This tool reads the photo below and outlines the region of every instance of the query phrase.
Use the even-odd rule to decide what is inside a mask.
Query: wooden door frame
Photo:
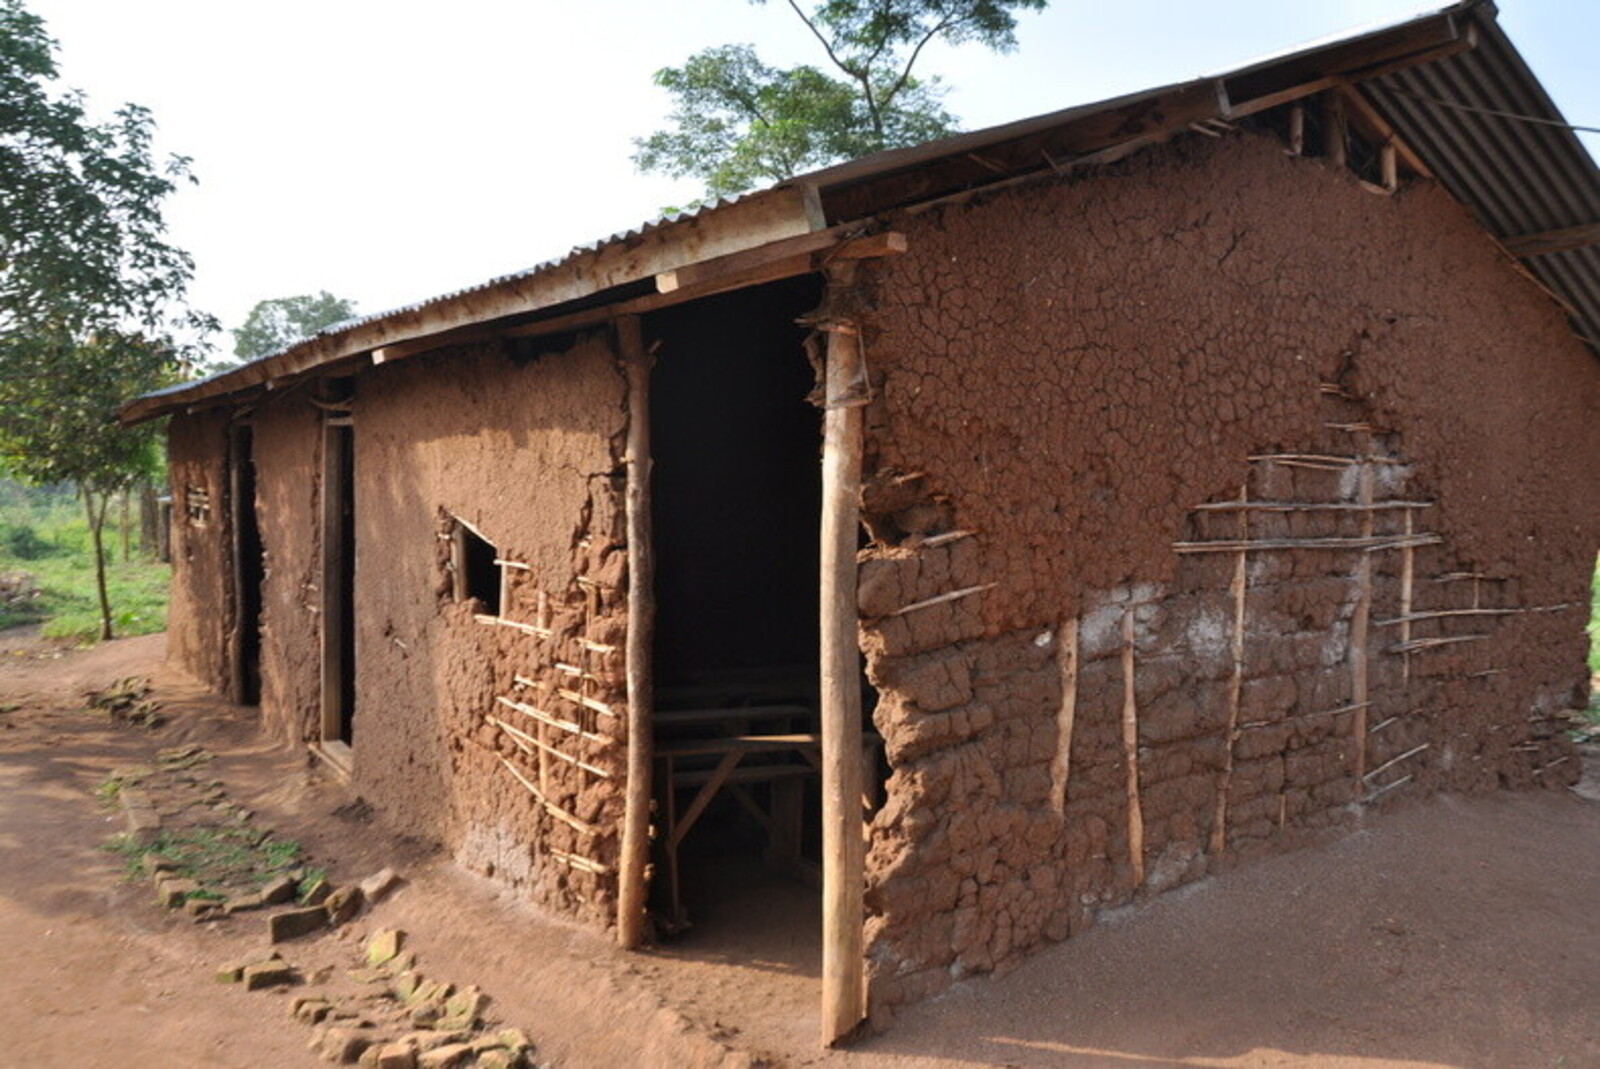
[[[823,420],[820,612],[821,749],[823,864],[821,1043],[828,1047],[852,1035],[866,1015],[863,789],[864,785],[857,554],[865,408],[871,397],[856,323],[826,316],[815,325],[827,337]],[[653,743],[654,558],[651,526],[649,386],[651,361],[637,316],[619,316],[615,322],[617,353],[627,379],[628,417],[625,497],[629,566],[626,678],[628,699],[628,766],[618,879],[617,940],[622,948],[637,948],[643,942],[646,914]],[[830,270],[829,285],[849,285],[850,271]]]
[[[347,567],[353,570],[356,561],[345,559],[345,518],[342,467],[344,450],[354,451],[353,418],[346,412],[327,414],[322,421],[321,464],[320,703],[315,750],[347,776],[353,764],[353,744],[343,738],[342,726],[347,712],[345,708],[344,677],[355,670],[355,665],[346,663],[343,641],[344,628],[353,626],[354,607],[344,596],[343,572]],[[349,495],[353,498],[355,489],[352,481]]]
[[[228,424],[226,450],[227,470],[229,570],[231,618],[228,633],[229,680],[228,700],[235,704],[246,704],[245,663],[245,630],[247,626],[260,627],[259,605],[254,622],[245,619],[247,577],[244,556],[242,520],[245,510],[255,508],[254,498],[245,502],[242,490],[242,463],[253,462],[253,424],[247,419]],[[251,437],[251,449],[248,458],[243,452],[241,441],[247,434]]]

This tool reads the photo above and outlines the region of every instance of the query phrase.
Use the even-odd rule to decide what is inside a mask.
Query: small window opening
[[[191,526],[198,528],[206,527],[210,519],[211,506],[209,491],[205,488],[190,484],[185,487],[184,499],[186,519]]]
[[[456,520],[454,564],[456,575],[455,593],[458,602],[476,598],[483,606],[483,613],[498,617],[502,609],[502,579],[496,547],[465,523]]]

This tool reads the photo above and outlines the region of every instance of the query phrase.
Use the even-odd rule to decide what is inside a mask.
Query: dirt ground
[[[622,955],[599,936],[546,917],[390,827],[298,751],[261,742],[252,713],[206,699],[194,684],[163,672],[161,635],[66,652],[16,630],[0,636],[0,1066],[317,1066],[308,1028],[289,1019],[290,992],[249,992],[214,982],[216,966],[264,948],[266,921],[250,913],[210,926],[162,911],[145,883],[124,881],[120,859],[99,848],[123,824],[93,793],[112,768],[149,759],[159,748],[195,743],[214,751],[213,773],[280,834],[298,839],[335,880],[355,880],[389,864],[408,882],[351,927],[286,944],[285,955],[308,970],[347,961],[365,930],[403,927],[428,973],[482,986],[493,998],[489,1015],[532,1036],[541,1063],[565,1067],[811,1065],[944,1069],[966,1066],[1541,1066],[1600,1066],[1600,913],[1600,787],[1592,775],[1578,791],[1435,799],[1381,820],[1342,841],[1249,865],[1107,919],[1087,934],[1038,954],[1004,978],[966,981],[941,998],[902,1013],[893,1030],[840,1053],[816,1050],[816,895],[742,868],[718,871],[719,885],[755,884],[759,905],[652,954]],[[83,708],[83,692],[131,674],[154,675],[168,722],[156,731],[119,727]]]

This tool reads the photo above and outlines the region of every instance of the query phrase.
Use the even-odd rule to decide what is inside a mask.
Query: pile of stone
[[[475,986],[458,987],[451,983],[422,975],[414,952],[404,950],[404,932],[392,929],[379,931],[367,942],[360,965],[345,972],[343,979],[354,986],[340,993],[326,973],[317,978],[316,988],[291,1000],[290,1017],[315,1028],[308,1046],[328,1062],[386,1069],[521,1069],[534,1066],[532,1044],[520,1029],[491,1027],[482,1017],[490,999]],[[279,988],[303,981],[298,971],[275,952],[263,959],[226,965],[216,975],[221,982],[241,984],[247,990]]]
[[[268,918],[270,942],[275,944],[310,934],[324,928],[340,926],[354,919],[367,907],[385,897],[401,880],[392,869],[386,868],[357,884],[336,886],[324,877],[314,880],[299,896],[299,907],[276,913]],[[232,911],[258,906],[255,902],[231,903]],[[264,900],[259,905],[273,904]]]
[[[150,728],[158,727],[163,720],[159,714],[160,703],[149,698],[151,690],[150,680],[143,677],[126,677],[101,690],[89,692],[85,697],[89,708],[105,711],[115,722]]]

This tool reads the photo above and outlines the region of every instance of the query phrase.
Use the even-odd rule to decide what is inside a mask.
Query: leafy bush
[[[59,552],[58,547],[40,536],[30,524],[8,524],[0,523],[0,556],[7,556],[15,559],[33,561]]]

